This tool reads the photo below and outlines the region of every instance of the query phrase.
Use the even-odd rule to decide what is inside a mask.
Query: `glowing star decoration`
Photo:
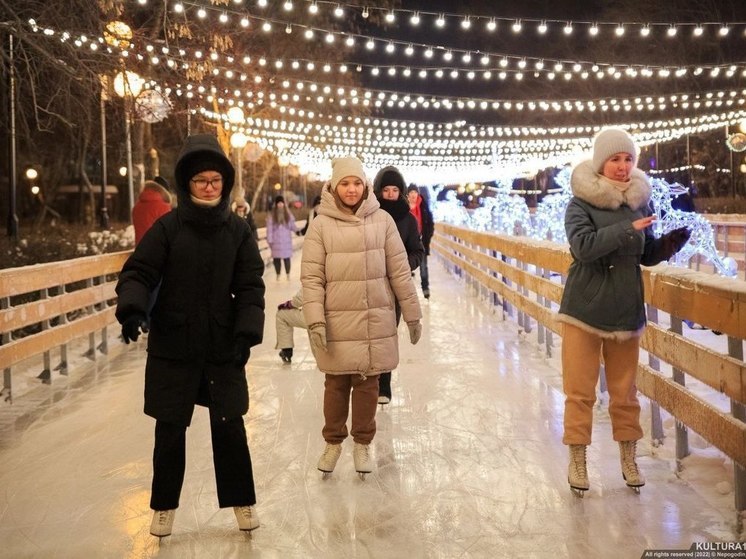
[[[737,263],[730,257],[721,257],[717,250],[712,226],[705,218],[694,212],[688,212],[672,208],[672,199],[687,192],[688,188],[676,183],[671,184],[662,179],[654,178],[650,180],[652,185],[652,202],[657,219],[653,226],[653,230],[656,238],[677,228],[686,227],[691,231],[690,239],[684,246],[672,259],[672,263],[685,268],[693,255],[698,254],[710,261],[720,275],[731,277],[735,277],[737,273]]]

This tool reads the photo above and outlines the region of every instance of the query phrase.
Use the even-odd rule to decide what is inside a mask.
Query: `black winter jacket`
[[[420,235],[416,218],[410,212],[408,203],[405,197],[406,187],[403,177],[396,167],[389,166],[381,169],[376,176],[373,183],[374,191],[382,209],[391,215],[394,220],[406,250],[410,267],[412,271],[419,267],[425,254],[425,250]],[[382,198],[382,187],[394,184],[399,190],[399,198],[394,201]],[[386,184],[383,184],[385,178]]]
[[[208,208],[195,205],[189,194],[189,177],[180,176],[178,169],[185,167],[184,162],[210,151],[223,157],[217,142],[190,142],[205,136],[193,136],[177,162],[178,207],[155,222],[124,265],[117,287],[118,301],[116,315],[121,324],[132,315],[147,316],[150,292],[160,285],[156,302],[151,312],[145,394],[145,413],[161,420],[189,425],[194,403],[210,405],[211,411],[224,420],[243,415],[248,410],[248,392],[244,368],[233,362],[237,340],[243,338],[252,346],[262,342],[264,322],[264,264],[248,223],[230,211],[229,203],[233,177],[228,168],[220,169],[225,180],[218,207]]]

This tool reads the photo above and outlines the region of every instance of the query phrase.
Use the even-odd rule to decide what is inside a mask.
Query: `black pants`
[[[273,258],[273,262],[276,273],[279,277],[281,270],[281,262],[284,262],[284,265],[286,274],[289,274],[290,270],[290,266],[291,260],[290,258],[283,258],[285,259],[277,258]]]
[[[211,414],[210,421],[214,464],[219,504],[221,508],[236,506],[255,505],[256,501],[252,467],[243,419],[239,417],[228,421],[222,421],[218,418],[213,419]],[[180,494],[184,478],[186,450],[186,426],[156,420],[155,433],[155,444],[153,458],[153,478],[150,507],[154,510],[168,510],[178,508]]]
[[[391,389],[391,378],[392,374],[389,370],[389,372],[384,372],[379,375],[379,396],[387,396],[390,400],[392,396]],[[395,301],[395,306],[396,322],[397,328],[399,324],[401,317],[401,309],[398,301]]]

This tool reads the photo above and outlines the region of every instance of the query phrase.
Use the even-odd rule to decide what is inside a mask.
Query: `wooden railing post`
[[[682,423],[677,421],[675,426],[676,440],[676,451],[677,467],[680,472],[682,468],[681,460],[690,454],[688,439],[688,428]],[[670,318],[670,331],[682,336],[683,328],[682,319],[671,315]],[[683,386],[686,384],[684,371],[672,366],[672,377],[675,382]]]
[[[739,534],[743,531],[744,511],[746,511],[746,469],[738,463],[734,461],[734,486],[735,506],[737,518],[737,530]],[[744,354],[743,349],[743,340],[728,336],[728,354],[733,358],[743,361]],[[743,404],[730,398],[730,405],[731,413],[734,418],[742,422],[746,422],[746,408]]]
[[[43,352],[43,371],[36,377],[39,379],[45,384],[51,384],[51,365],[50,352],[48,349]],[[50,296],[47,288],[44,289],[40,290],[40,299],[46,299]],[[44,320],[41,324],[42,331],[48,330],[50,326],[50,320]]]
[[[68,346],[65,341],[60,347],[60,362],[55,368],[61,375],[66,376],[68,375]],[[63,312],[59,317],[60,326],[68,323],[67,314]],[[59,295],[64,295],[66,291],[66,286],[63,284],[59,286]]]
[[[1,391],[0,389],[0,395],[4,396],[5,401],[12,403],[12,386],[11,367],[5,367],[3,373],[3,386]],[[3,346],[4,345],[10,342],[12,338],[11,332],[3,332],[1,338]],[[2,297],[0,300],[0,309],[6,309],[9,307],[10,299],[9,297]]]
[[[651,410],[651,434],[652,444],[656,447],[663,443],[665,436],[661,416],[659,404],[654,400],[650,400]],[[646,305],[648,323],[658,324],[658,309],[651,305]],[[650,352],[648,352],[648,363],[651,368],[656,371],[660,371],[660,359]]]

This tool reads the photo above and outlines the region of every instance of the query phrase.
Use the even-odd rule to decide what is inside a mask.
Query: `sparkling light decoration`
[[[549,240],[562,244],[567,244],[567,239],[564,224],[564,216],[572,194],[570,183],[571,167],[566,165],[554,178],[554,182],[561,187],[561,192],[545,196],[538,205],[534,217],[534,238]]]
[[[653,226],[654,235],[658,237],[680,227],[687,227],[691,233],[690,239],[686,244],[673,258],[673,264],[683,267],[687,267],[689,261],[695,254],[699,254],[712,263],[719,274],[729,277],[735,277],[737,273],[737,263],[733,258],[720,256],[715,245],[715,238],[711,224],[702,216],[694,212],[688,212],[672,208],[672,200],[676,197],[688,192],[688,188],[678,183],[671,184],[662,179],[652,178],[651,183],[653,187],[652,202],[657,219]]]
[[[510,194],[512,180],[499,179],[495,197],[485,198],[481,207],[470,211],[457,199],[455,191],[448,191],[445,201],[435,203],[433,211],[434,219],[481,231],[491,231],[512,236],[519,235],[566,244],[567,240],[564,227],[564,219],[567,206],[572,196],[570,184],[571,169],[567,165],[556,175],[555,180],[563,190],[559,193],[545,196],[532,218],[527,205],[522,197]],[[737,263],[732,257],[721,257],[716,247],[712,226],[704,217],[696,213],[674,209],[671,202],[674,198],[687,192],[687,188],[677,183],[672,184],[658,178],[651,178],[652,192],[651,201],[657,219],[653,226],[653,234],[657,238],[677,228],[686,227],[691,231],[691,237],[684,247],[669,262],[680,267],[687,267],[692,257],[697,254],[710,261],[719,274],[728,277],[735,277],[737,273]]]

